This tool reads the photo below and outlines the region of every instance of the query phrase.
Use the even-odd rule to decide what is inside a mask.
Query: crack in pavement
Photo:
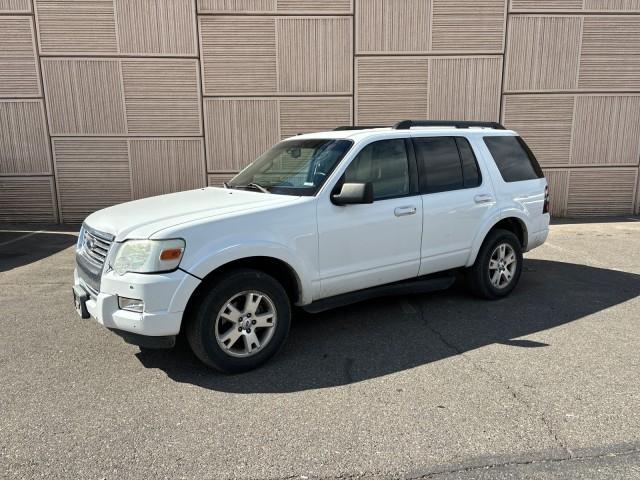
[[[594,455],[573,456],[569,458],[543,458],[524,461],[518,461],[472,466],[449,470],[428,473],[417,477],[410,477],[410,480],[419,480],[435,478],[444,475],[451,475],[476,471],[479,470],[487,470],[504,467],[513,466],[518,466],[549,463],[557,463],[578,461],[591,460],[610,457],[615,457],[635,454],[640,452],[639,448],[634,448],[629,450],[608,452]]]
[[[546,457],[532,458],[529,460],[517,460],[456,467],[419,474],[416,476],[411,476],[401,477],[409,480],[421,480],[436,479],[442,476],[453,475],[483,470],[489,470],[513,466],[521,466],[551,463],[555,463],[574,462],[632,455],[640,453],[640,447],[634,447],[629,449],[619,450],[602,451],[602,453],[594,454],[577,455],[570,458],[560,458]],[[321,477],[333,480],[350,480],[382,477],[399,478],[396,474],[379,471],[364,471],[356,473],[344,473],[327,477]],[[294,474],[282,477],[269,477],[273,480],[310,479],[318,477],[312,474],[301,473],[303,474]]]
[[[491,379],[496,384],[507,391],[513,398],[517,402],[524,406],[534,416],[542,423],[550,436],[555,442],[567,455],[566,459],[574,458],[574,454],[567,444],[558,434],[544,412],[537,410],[532,404],[521,397],[515,388],[508,383],[504,378],[497,373],[483,367],[470,359],[463,350],[459,348],[445,337],[443,333],[436,328],[427,320],[422,303],[416,302],[417,310],[423,323],[441,342],[445,346],[468,362],[473,368]]]

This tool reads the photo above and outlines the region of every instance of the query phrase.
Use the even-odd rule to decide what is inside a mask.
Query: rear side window
[[[505,182],[514,182],[542,178],[544,175],[537,161],[528,147],[520,137],[512,136],[487,136],[484,140]]]
[[[462,164],[463,175],[464,188],[478,187],[481,183],[481,175],[480,175],[476,159],[472,149],[467,139],[457,136],[456,141],[459,151]]]
[[[461,137],[421,137],[413,139],[417,157],[421,170],[422,191],[426,193],[433,193],[475,187],[480,184],[481,178],[473,151],[467,140]]]

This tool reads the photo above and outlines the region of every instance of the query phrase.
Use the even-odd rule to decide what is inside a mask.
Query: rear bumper
[[[152,337],[170,337],[179,334],[183,316],[188,300],[200,281],[187,273],[179,270],[170,273],[147,275],[130,273],[120,276],[112,272],[102,275],[101,292],[96,294],[91,292],[74,271],[74,285],[82,287],[90,294],[86,302],[86,308],[91,318],[107,328],[127,337],[132,344],[142,345],[143,339],[136,339],[141,336]],[[118,305],[118,296],[144,300],[144,312],[141,313],[120,309]],[[168,341],[157,339],[161,344]]]
[[[542,245],[546,241],[549,232],[549,228],[544,228],[546,229],[541,230],[530,235],[527,246],[527,252]]]

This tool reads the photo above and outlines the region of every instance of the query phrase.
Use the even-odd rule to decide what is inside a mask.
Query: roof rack
[[[340,126],[338,127],[333,129],[333,131],[339,131],[358,130],[362,130],[378,128],[390,128],[387,126]]]
[[[501,130],[505,130],[505,127],[501,124],[497,122],[467,121],[453,121],[431,120],[403,120],[393,126],[393,129],[401,130],[404,129],[409,129],[412,127],[453,127],[462,129],[474,127],[491,128]]]

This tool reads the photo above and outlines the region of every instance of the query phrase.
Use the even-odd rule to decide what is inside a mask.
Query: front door
[[[390,139],[376,141],[365,146],[350,164],[339,183],[372,183],[375,201],[371,204],[336,206],[327,198],[319,198],[318,211],[319,245],[319,264],[322,298],[418,276],[422,227],[422,201],[418,191],[415,161],[408,155],[406,139]]]

